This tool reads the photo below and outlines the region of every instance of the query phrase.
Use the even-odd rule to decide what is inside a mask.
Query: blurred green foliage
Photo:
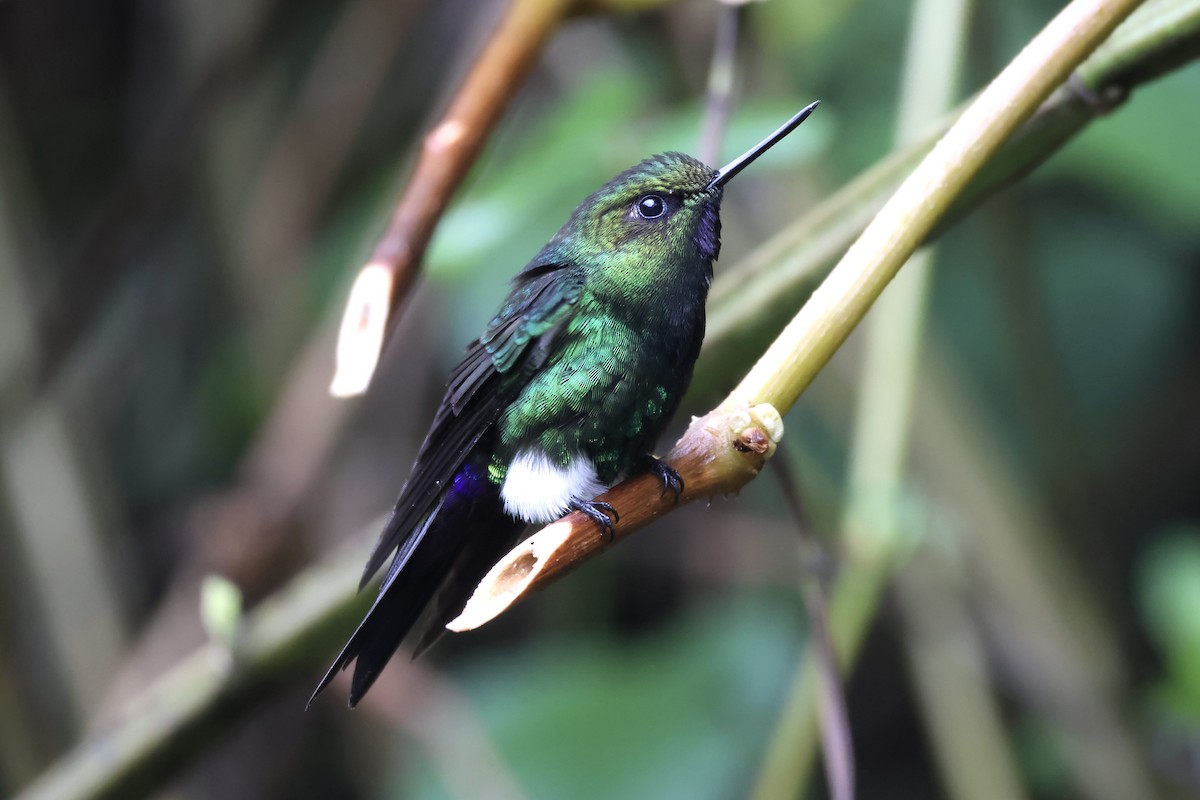
[[[736,796],[754,769],[800,643],[799,609],[749,596],[720,606],[703,603],[658,635],[627,642],[601,637],[557,637],[515,652],[481,657],[456,674],[518,783],[536,797],[610,798],[615,797],[673,797],[718,798]],[[428,764],[417,770],[403,769],[397,777],[398,797],[447,797]]]
[[[29,386],[6,386],[5,424],[61,397],[91,440],[96,504],[113,597],[132,638],[118,646],[136,663],[135,635],[161,636],[174,587],[196,609],[187,581],[212,570],[238,577],[251,607],[293,569],[389,506],[430,417],[446,371],[493,313],[506,284],[586,195],[617,171],[661,149],[696,149],[715,4],[693,0],[634,17],[569,20],[517,98],[442,222],[373,392],[315,457],[302,447],[248,465],[294,368],[321,339],[389,212],[420,142],[500,5],[465,1],[386,4],[360,49],[386,52],[365,113],[348,117],[344,103],[366,66],[323,72],[332,30],[368,5],[352,2],[263,3],[204,28],[184,5],[110,2],[83,14],[53,50],[45,40],[69,14],[65,4],[0,10],[0,112],[8,105],[0,186],[28,202],[24,257],[7,265],[31,288],[29,305],[43,315]],[[1114,693],[1145,760],[1169,799],[1200,793],[1200,345],[1200,70],[1194,65],[1142,89],[1020,184],[993,199],[940,240],[927,340],[973,411],[972,426],[1030,505],[1048,520],[1053,545],[1097,599],[1092,612],[1110,628],[1124,660]],[[708,516],[676,514],[529,604],[514,623],[445,643],[419,663],[460,687],[517,785],[532,797],[736,797],[748,792],[805,641],[795,532],[772,483],[761,481]],[[821,99],[820,113],[727,192],[720,271],[891,150],[909,3],[773,1],[745,10],[740,81],[722,152],[738,152],[805,102]],[[447,797],[444,767],[395,707],[344,714],[338,701],[302,717],[293,697],[179,784],[186,797],[297,797],[334,783],[337,796]],[[83,731],[38,732],[67,692],[39,598],[76,592],[31,567],[4,497],[0,616],[5,664],[0,703],[28,732],[30,753],[0,747],[0,792],[23,784]],[[865,798],[937,797],[942,790],[903,661],[904,633],[887,604],[848,691]],[[1066,764],[1070,732],[1011,665],[1039,662],[1006,633],[1013,624],[969,564],[962,569],[974,622],[988,646],[990,679],[1032,798],[1085,796]],[[854,340],[787,419],[787,440],[820,536],[838,520],[859,346]],[[1063,4],[1046,0],[975,3],[962,95],[976,91]],[[913,467],[912,500],[953,537],[975,524],[981,509],[943,497]],[[305,444],[333,413],[320,395],[278,440]],[[265,463],[314,475],[289,496],[256,469]],[[283,546],[262,556],[257,518],[279,514]],[[279,141],[302,130],[282,177],[265,171]],[[206,514],[209,499],[241,495],[236,514]],[[355,127],[339,150],[325,136],[341,124]],[[180,654],[198,643],[182,633],[165,648]],[[81,320],[73,339],[51,322]],[[231,49],[205,50],[206,35]]]
[[[1176,715],[1193,723],[1200,719],[1200,528],[1190,525],[1164,531],[1153,543],[1139,565],[1139,591],[1142,611],[1148,631],[1164,658],[1165,673],[1155,689],[1155,701],[1162,713]]]

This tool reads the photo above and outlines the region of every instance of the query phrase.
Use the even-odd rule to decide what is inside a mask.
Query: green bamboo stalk
[[[933,259],[931,247],[915,253],[864,324],[867,341],[851,451],[849,486],[842,516],[842,536],[850,556],[842,583],[860,587],[863,593],[848,626],[840,630],[838,656],[848,669],[852,666],[880,592],[890,573],[903,531],[898,517],[918,365],[919,347]],[[920,131],[950,107],[966,38],[967,0],[919,0],[914,4],[897,125],[897,140],[901,146],[917,138]],[[755,798],[796,797],[808,782],[817,740],[812,713],[820,661],[810,647],[799,661],[784,715],[780,720],[760,772],[754,794]]]
[[[908,531],[902,510],[920,362],[920,346],[936,253],[933,245],[916,252],[866,322],[867,343],[852,452],[850,488],[843,515],[843,535],[847,537],[869,525],[872,540],[885,542],[885,556],[849,568],[881,569],[894,576],[899,607],[907,632],[902,641],[916,697],[946,795],[959,800],[1019,800],[1025,796],[996,702],[988,686],[985,660],[971,621],[945,575],[929,562],[935,561],[927,546],[897,574],[898,559],[888,556],[899,551]],[[898,138],[901,145],[917,138],[919,131],[950,109],[965,47],[968,3],[945,0],[917,0],[907,54],[908,64],[901,102]]]
[[[711,396],[731,372],[745,363],[746,354],[760,351],[849,247],[921,158],[927,154],[960,112],[955,112],[918,142],[887,157],[717,277],[710,294],[707,332],[701,364],[693,380],[692,395]],[[1149,0],[1076,70],[1081,84],[1104,102],[1092,104],[1071,87],[1060,87],[978,173],[923,239],[932,240],[984,200],[1031,171],[1137,87],[1200,57],[1200,0]]]
[[[817,291],[725,402],[770,403],[782,410],[789,408],[962,190],[1003,142],[1138,3],[1074,2],[1059,14],[969,106],[928,156],[883,207]],[[831,610],[833,637],[841,657],[852,661],[880,598],[900,532],[889,509],[898,489],[912,400],[917,335],[925,291],[925,266],[892,306],[893,312],[873,326],[863,398],[848,508],[844,522],[847,549],[853,564],[838,584]],[[772,741],[754,796],[760,799],[797,796],[806,779],[818,738],[814,726],[815,664],[806,658],[790,693],[782,722]]]
[[[1102,617],[1096,614],[1076,564],[1056,546],[1055,528],[1043,509],[1033,502],[1020,474],[1006,464],[999,445],[980,416],[978,404],[965,394],[937,347],[930,347],[921,382],[921,400],[916,409],[914,460],[936,503],[941,497],[971,511],[969,524],[959,526],[959,537],[972,579],[971,590],[982,606],[996,610],[1007,633],[1005,651],[1015,656],[1007,663],[1033,704],[1052,717],[1062,736],[1064,754],[1081,796],[1099,800],[1150,799],[1161,796],[1141,759],[1138,743],[1122,717],[1120,652]]]
[[[767,403],[781,410],[788,410],[861,319],[904,262],[933,229],[936,223],[992,155],[1121,21],[1139,5],[1139,0],[1075,0],[1056,16],[978,96],[878,213],[823,283],[726,400],[728,405]]]
[[[904,651],[928,731],[928,736],[947,796],[961,800],[1020,800],[1027,796],[1018,774],[996,698],[992,695],[984,646],[967,601],[966,577],[961,558],[950,558],[926,548],[894,575],[894,593],[904,618]]]

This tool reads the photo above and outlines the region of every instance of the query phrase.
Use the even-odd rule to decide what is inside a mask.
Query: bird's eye
[[[636,207],[640,216],[645,219],[654,219],[662,216],[665,212],[666,208],[666,204],[664,200],[660,195],[654,194],[649,194],[640,198],[637,202]]]

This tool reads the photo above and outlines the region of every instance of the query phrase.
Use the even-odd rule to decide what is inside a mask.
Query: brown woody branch
[[[416,167],[387,229],[354,282],[339,333],[335,374],[329,391],[336,396],[360,395],[370,382],[388,331],[393,327],[400,306],[415,281],[419,265],[437,223],[454,192],[467,173],[508,102],[533,65],[545,42],[572,5],[572,0],[514,0],[497,29],[474,64],[441,120],[424,138]]]
[[[611,541],[606,541],[594,522],[577,511],[535,533],[515,548],[486,575],[458,618],[446,625],[452,631],[467,631],[486,623],[529,594],[560,577],[604,547],[635,532],[679,504],[716,495],[734,493],[756,476],[784,433],[780,414],[768,403],[752,407],[721,408],[694,420],[667,460],[683,479],[684,488],[677,500],[669,490],[664,490],[657,476],[646,474],[624,481],[599,498],[620,510],[620,519]]]

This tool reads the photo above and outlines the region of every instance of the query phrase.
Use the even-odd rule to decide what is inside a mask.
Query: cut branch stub
[[[778,411],[767,403],[754,406],[721,407],[705,416],[695,419],[666,460],[678,471],[684,483],[679,503],[736,492],[757,475],[783,435],[783,424]],[[539,530],[503,557],[485,576],[459,616],[447,625],[447,629],[460,632],[477,628],[604,549],[610,543],[585,514],[574,512]],[[655,475],[641,474],[622,482],[596,499],[611,504],[620,514],[620,522],[614,525],[613,541],[628,536],[671,509],[676,500]]]
[[[347,397],[364,393],[374,373],[385,339],[395,323],[399,307],[415,281],[422,256],[445,207],[472,164],[562,17],[569,11],[574,0],[514,0],[468,74],[440,122],[425,137],[413,173],[389,225],[354,283],[340,328],[334,377],[329,390],[334,396]]]

